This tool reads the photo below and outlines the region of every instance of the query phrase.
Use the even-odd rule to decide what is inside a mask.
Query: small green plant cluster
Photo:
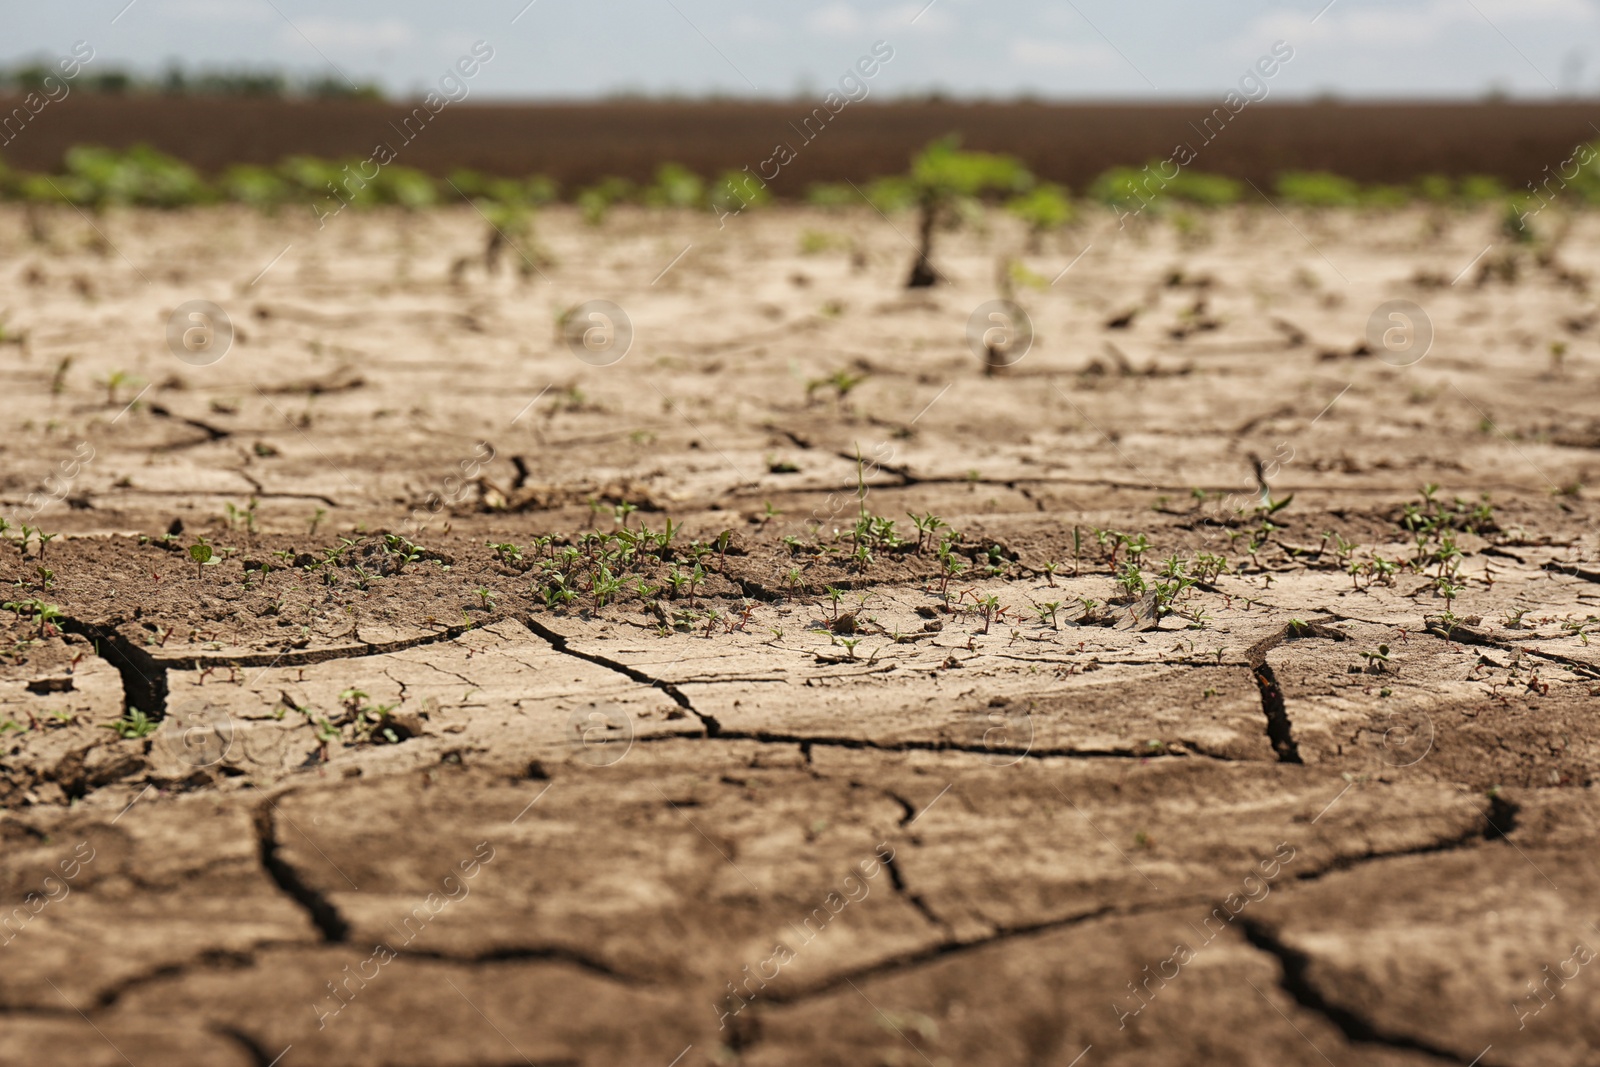
[[[1199,585],[1221,573],[1227,566],[1225,558],[1208,554],[1191,560],[1172,555],[1163,561],[1157,569],[1147,575],[1142,567],[1142,552],[1112,564],[1121,602],[1131,603],[1149,595],[1152,615],[1158,628],[1166,618],[1175,616],[1185,618],[1190,629],[1202,629],[1211,621],[1206,612],[1197,606],[1187,609],[1186,604],[1193,598]]]
[[[1144,193],[1159,190],[1160,198],[1168,198],[1173,202],[1208,208],[1222,207],[1239,202],[1243,198],[1244,184],[1235,180],[1217,175],[1183,169],[1171,178],[1151,178],[1151,172],[1159,175],[1166,162],[1153,162],[1145,168],[1122,166],[1112,168],[1100,174],[1089,186],[1087,194],[1091,199],[1115,208],[1141,204],[1145,198]]]
[[[419,561],[430,561],[446,566],[445,558],[425,549],[401,535],[386,532],[375,539],[340,537],[337,544],[324,549],[320,557],[283,550],[274,553],[281,561],[279,569],[292,565],[319,574],[325,586],[333,586],[348,581],[364,592],[375,579],[399,576]],[[263,567],[263,580],[270,576],[271,565]],[[347,577],[343,571],[353,572]]]
[[[1248,509],[1239,506],[1227,521],[1240,524],[1227,530],[1226,536],[1230,546],[1235,547],[1242,541],[1244,550],[1255,567],[1260,568],[1259,554],[1267,545],[1273,534],[1284,528],[1273,520],[1276,515],[1293,503],[1294,493],[1274,501],[1259,503]]]
[[[155,732],[160,723],[138,708],[129,707],[123,717],[108,723],[102,724],[103,728],[111,730],[124,740],[143,738]]]
[[[1426,575],[1428,567],[1435,568],[1431,578],[1436,593],[1448,601],[1456,598],[1466,584],[1460,573],[1463,555],[1454,535],[1459,532],[1486,534],[1499,531],[1487,493],[1476,503],[1457,497],[1447,504],[1438,498],[1439,485],[1430,483],[1421,488],[1421,501],[1406,504],[1397,524],[1414,538],[1414,554],[1408,565],[1417,573]]]
[[[1350,576],[1355,589],[1363,588],[1363,579],[1368,587],[1374,584],[1392,586],[1397,572],[1405,565],[1404,561],[1387,559],[1375,551],[1371,552],[1368,560],[1356,560],[1355,555],[1358,546],[1335,531],[1324,532],[1318,552],[1319,557],[1332,557],[1338,567]]]
[[[54,636],[60,631],[55,621],[63,617],[61,609],[38,598],[5,602],[0,608],[10,611],[21,617],[30,617],[40,637]]]
[[[971,214],[977,200],[986,195],[1018,196],[1034,187],[1035,179],[1019,161],[1009,156],[960,150],[958,136],[951,135],[934,142],[912,159],[908,174],[900,181],[919,210],[918,251],[908,282],[911,288],[931,286],[939,279],[930,259],[935,229],[956,227],[965,215]]]
[[[332,160],[304,155],[293,156],[272,167],[249,164],[234,165],[209,181],[188,164],[143,144],[124,150],[79,145],[67,151],[60,172],[53,175],[19,172],[0,166],[0,198],[43,203],[68,203],[97,210],[115,206],[171,208],[226,202],[273,210],[285,204],[312,203],[332,195],[357,208],[391,205],[415,210],[463,198],[526,209],[556,200],[556,183],[543,176],[519,179],[488,177],[469,170],[457,170],[441,183],[420,170],[390,163],[369,178],[360,172],[364,160]]]
[[[1398,521],[1401,528],[1412,534],[1422,533],[1434,537],[1446,530],[1469,532],[1482,535],[1499,532],[1489,495],[1485,493],[1475,502],[1456,497],[1447,504],[1438,498],[1440,486],[1429,482],[1420,489],[1421,500],[1406,504]]]
[[[1488,176],[1469,176],[1456,180],[1440,175],[1427,175],[1406,186],[1383,184],[1364,185],[1333,173],[1296,171],[1280,174],[1274,186],[1279,201],[1301,207],[1316,208],[1350,207],[1393,208],[1419,201],[1431,204],[1465,209],[1505,199],[1508,192],[1498,179]]]
[[[15,525],[0,516],[0,544],[8,544],[19,552],[19,556],[24,559],[28,558],[30,544],[37,543],[36,558],[41,561],[45,558],[47,545],[58,537],[60,533],[46,533],[40,528],[29,525],[25,522]],[[9,531],[14,529],[18,531],[14,538]]]
[[[579,606],[585,602],[597,611],[632,594],[648,606],[662,598],[686,600],[692,609],[698,606],[697,596],[711,574],[725,572],[727,554],[732,545],[732,530],[725,530],[712,542],[691,541],[686,546],[678,543],[683,524],[665,518],[663,528],[654,531],[642,521],[634,528],[625,525],[611,533],[587,532],[572,538],[544,535],[524,548],[511,543],[487,543],[502,567],[530,578],[529,592],[549,609]],[[621,504],[614,510],[619,523],[624,522],[635,508]]]
[[[352,687],[341,692],[338,697],[344,712],[337,718],[323,721],[336,728],[350,728],[355,743],[398,743],[402,739],[396,728],[389,721],[390,715],[400,705],[396,704],[372,704],[368,693]]]
[[[144,144],[124,150],[79,145],[66,152],[61,172],[55,175],[30,174],[0,168],[0,197],[31,202],[68,203],[97,210],[115,206],[174,208],[229,201],[264,208],[327,197],[331,188],[356,207],[391,204],[420,209],[439,201],[437,184],[421,171],[391,164],[370,179],[351,177],[358,160],[333,161],[304,156],[291,157],[273,168],[242,164],[229,168],[214,181],[207,181],[191,166]]]

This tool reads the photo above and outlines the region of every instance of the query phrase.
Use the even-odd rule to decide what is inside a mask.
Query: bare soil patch
[[[1534,249],[1506,244],[1490,214],[1219,212],[1182,227],[1093,216],[1031,254],[1006,218],[940,238],[942,285],[912,295],[900,288],[913,249],[875,213],[778,210],[727,221],[620,209],[599,229],[560,209],[541,215],[542,276],[485,269],[483,219],[466,209],[307,219],[234,212],[0,215],[0,249],[14,290],[0,354],[0,495],[13,521],[58,536],[0,542],[0,761],[0,1060],[85,1063],[430,1064],[1128,1063],[1582,1064],[1600,1041],[1594,919],[1600,584],[1593,413],[1600,398],[1591,217]],[[991,376],[968,344],[968,319],[1003,278],[1037,335],[1025,359]],[[195,297],[224,307],[235,347],[210,367],[180,363],[164,342],[170,310]],[[600,298],[626,310],[634,340],[621,360],[576,357],[561,313]],[[1417,361],[1366,346],[1374,308],[1410,299],[1432,323],[1433,346]]]

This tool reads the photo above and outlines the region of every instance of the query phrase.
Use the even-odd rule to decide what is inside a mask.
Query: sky
[[[625,93],[789,98],[825,92],[880,40],[894,51],[869,88],[881,98],[939,93],[970,98],[1118,99],[1203,98],[1224,94],[1280,40],[1294,50],[1267,85],[1275,98],[1480,98],[1491,92],[1517,98],[1600,97],[1600,0],[1054,0],[567,0],[131,0],[3,0],[7,30],[0,61],[66,54],[78,40],[93,46],[96,64],[156,74],[173,60],[188,69],[271,68],[310,78],[330,76],[377,83],[394,96],[424,92],[480,40],[494,53],[467,85],[475,99],[585,99]]]

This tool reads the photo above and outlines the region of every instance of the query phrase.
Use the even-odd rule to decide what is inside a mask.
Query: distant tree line
[[[178,64],[171,64],[158,76],[146,76],[122,68],[86,69],[73,85],[81,91],[115,96],[136,95],[197,96],[243,98],[384,99],[384,93],[375,83],[360,83],[354,86],[335,76],[297,77],[278,70],[241,68],[189,71]],[[54,73],[53,66],[41,60],[0,68],[0,93],[17,94],[44,90],[46,77]]]

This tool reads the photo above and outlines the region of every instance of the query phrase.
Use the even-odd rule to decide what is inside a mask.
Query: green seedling
[[[957,577],[966,569],[966,565],[955,555],[950,541],[941,541],[937,551],[937,557],[940,567],[940,586],[939,593],[940,597],[948,601],[948,586],[951,580]]]
[[[911,520],[918,536],[915,551],[921,555],[925,545],[931,543],[936,536],[939,529],[948,528],[948,524],[941,518],[930,513],[920,516],[908,510],[907,515]]]
[[[320,746],[320,758],[324,763],[329,761],[329,746],[341,740],[340,730],[326,718],[316,719],[316,736]]]
[[[993,595],[974,597],[974,609],[983,615],[984,621],[981,633],[987,635],[994,620],[1004,618],[1006,609],[1001,607],[998,597]]]
[[[1128,599],[1136,599],[1146,591],[1146,582],[1138,566],[1126,561],[1118,565],[1116,581],[1123,591],[1124,597]]]
[[[491,548],[499,562],[508,564],[519,563],[524,559],[521,550],[513,543],[501,543],[485,542],[486,546]]]
[[[950,136],[935,142],[913,159],[909,173],[903,181],[919,210],[917,254],[907,284],[910,289],[935,285],[940,278],[931,261],[935,230],[956,226],[965,214],[969,214],[976,199],[986,193],[1021,193],[1033,185],[1032,177],[1019,161],[1007,156],[961,151],[958,137]]]
[[[843,403],[851,391],[868,379],[866,374],[855,374],[846,369],[840,369],[823,378],[808,380],[806,384],[806,397],[809,404],[818,389],[831,388],[834,392],[835,402]]]
[[[142,738],[154,732],[159,724],[139,709],[130,707],[122,718],[103,724],[102,727],[111,730],[124,740]]]
[[[116,406],[118,402],[118,392],[125,387],[130,388],[143,381],[123,371],[119,370],[111,373],[98,382],[106,389],[106,400],[107,406]]]
[[[1029,236],[1028,246],[1030,252],[1037,252],[1045,235],[1060,229],[1073,219],[1073,209],[1068,190],[1052,183],[1041,183],[1025,194],[1012,198],[1006,205],[1007,211],[1021,220],[1028,226]]]
[[[202,539],[188,549],[188,554],[197,567],[197,580],[201,577],[203,567],[214,563],[214,554],[211,546]]]
[[[608,566],[601,564],[596,571],[591,584],[591,592],[594,598],[596,609],[601,608],[611,601],[623,587],[623,579],[613,575]]]
[[[1226,558],[1215,554],[1201,553],[1194,558],[1194,575],[1197,581],[1207,583],[1213,582],[1219,576],[1228,572],[1229,566]]]
[[[55,620],[63,616],[61,609],[54,605],[48,604],[36,597],[27,600],[7,602],[0,606],[19,615],[32,615],[40,636],[48,636],[56,632]]]
[[[1368,669],[1381,672],[1386,669],[1390,662],[1390,647],[1386,644],[1379,644],[1376,651],[1364,651],[1359,654],[1367,661]]]
[[[1590,627],[1600,621],[1591,615],[1580,621],[1574,620],[1565,620],[1560,623],[1560,628],[1578,638],[1586,647],[1589,643]]]
[[[421,558],[422,550],[419,546],[398,535],[388,533],[384,538],[385,551],[394,559],[396,573],[402,572],[404,567]],[[346,542],[346,546],[353,546],[356,542]]]
[[[257,531],[257,524],[256,511],[259,501],[252,497],[245,509],[238,508],[230,502],[225,502],[225,525],[231,530],[244,526],[248,533],[254,535]]]

